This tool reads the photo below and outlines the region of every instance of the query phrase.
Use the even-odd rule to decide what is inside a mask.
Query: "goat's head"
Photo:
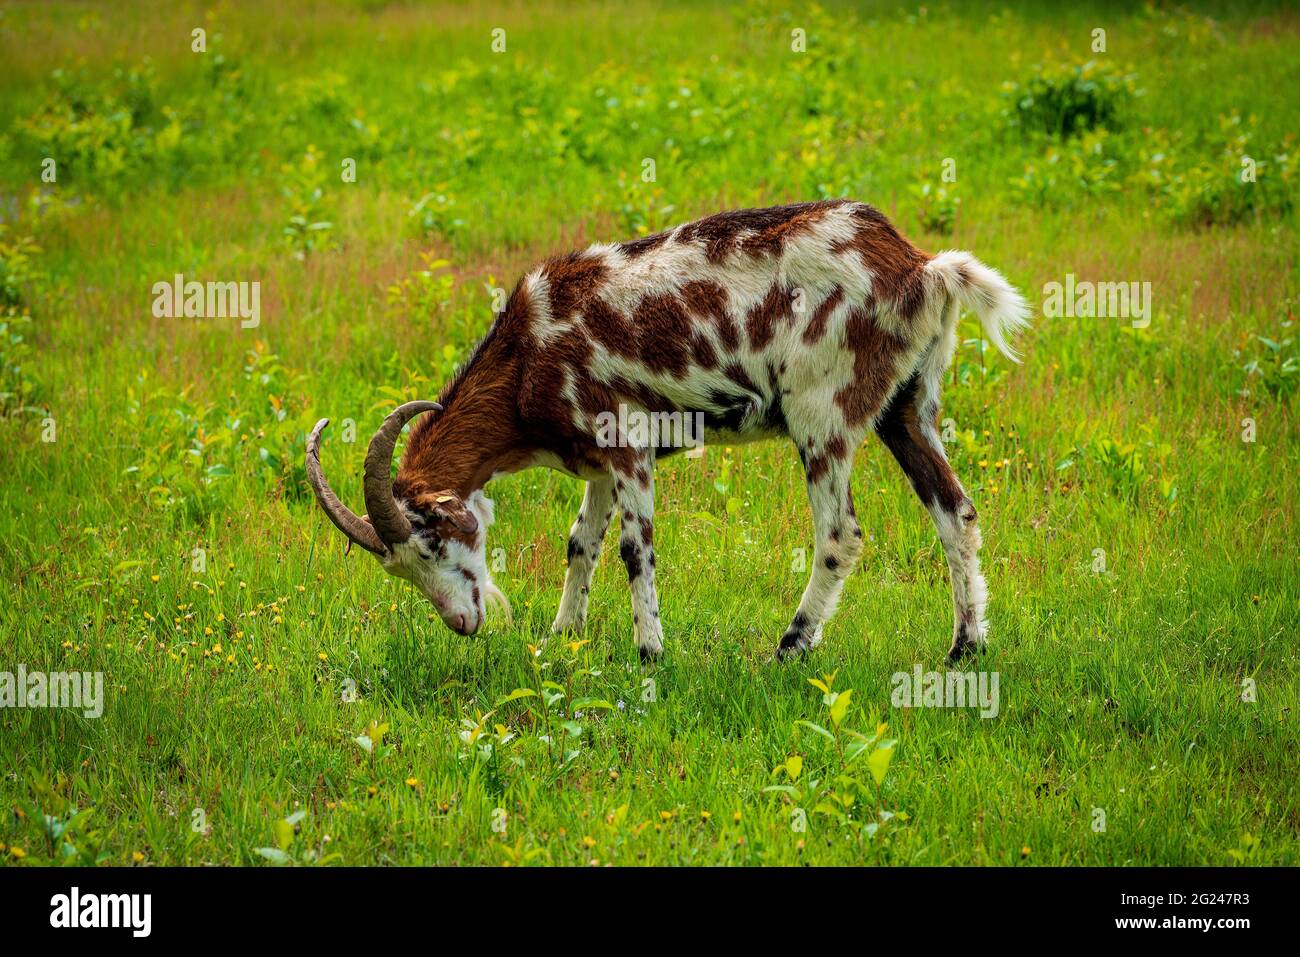
[[[340,502],[323,476],[319,460],[319,440],[328,419],[319,420],[308,438],[306,458],[307,475],[320,505],[333,523],[350,541],[375,554],[386,572],[411,581],[432,603],[446,626],[464,635],[473,634],[484,621],[485,601],[500,605],[509,618],[509,605],[489,576],[486,563],[486,532],[493,520],[493,503],[479,490],[463,499],[453,490],[433,490],[417,482],[404,489],[401,498],[395,495],[390,470],[396,439],[409,419],[422,413],[442,409],[434,402],[409,402],[392,412],[372,439],[366,455],[363,485],[367,514],[359,518]]]

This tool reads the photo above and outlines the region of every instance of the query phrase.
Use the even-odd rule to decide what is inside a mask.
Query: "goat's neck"
[[[448,397],[445,409],[413,434],[403,458],[395,487],[401,490],[451,490],[464,499],[480,488],[495,474],[515,471],[524,466],[529,457],[518,426],[517,391],[510,378],[499,369],[469,370]]]

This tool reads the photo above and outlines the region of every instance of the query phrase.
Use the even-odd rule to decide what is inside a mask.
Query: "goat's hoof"
[[[985,644],[983,637],[963,624],[955,635],[951,646],[947,654],[947,661],[951,664],[955,664],[965,658],[976,655],[984,650]]]
[[[800,656],[819,644],[822,636],[822,628],[820,624],[813,626],[802,612],[798,612],[779,643],[776,654],[777,660],[784,661],[791,657]]]
[[[782,636],[776,651],[776,657],[778,661],[783,662],[792,658],[802,657],[812,646],[805,636],[798,632],[791,631]]]
[[[638,652],[640,660],[642,664],[649,664],[657,662],[662,655],[662,648],[654,648],[638,646]]]

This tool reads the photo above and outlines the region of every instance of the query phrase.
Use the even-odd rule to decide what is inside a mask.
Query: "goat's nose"
[[[465,629],[465,617],[463,613],[456,616],[454,630],[460,633],[464,633]]]

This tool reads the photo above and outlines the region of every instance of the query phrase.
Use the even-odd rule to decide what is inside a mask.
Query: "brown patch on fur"
[[[612,354],[631,359],[636,358],[638,354],[637,332],[627,317],[615,310],[597,295],[587,302],[584,309],[584,323],[594,339]]]
[[[695,364],[705,369],[713,369],[717,367],[718,362],[715,350],[708,338],[699,332],[694,332],[691,338],[691,349]]]
[[[665,243],[672,232],[665,231],[618,244],[616,248],[629,258],[634,259],[646,253],[654,250]]]
[[[914,376],[892,398],[876,427],[877,433],[901,466],[922,503],[928,506],[938,501],[947,512],[956,513],[963,503],[969,504],[961,485],[945,458],[934,449],[921,431],[921,421],[916,403],[917,381]]]
[[[754,350],[760,350],[767,346],[775,336],[777,322],[791,315],[793,300],[790,290],[778,281],[773,283],[764,299],[753,307],[746,318],[746,330],[751,346]]]
[[[552,316],[557,319],[568,319],[594,297],[608,275],[608,268],[603,259],[583,253],[572,253],[549,261],[543,267],[543,274],[549,283],[549,296]]]
[[[859,204],[852,213],[858,228],[852,240],[833,244],[833,253],[855,252],[872,276],[872,297],[878,301],[890,304],[900,317],[907,320],[913,318],[924,304],[926,288],[923,268],[930,258],[902,236],[883,214],[869,205]]]
[[[784,220],[760,227],[757,232],[745,238],[740,244],[741,250],[751,255],[779,255],[789,240],[810,232],[815,225],[825,217],[827,211],[837,204],[833,202],[817,202],[784,208],[798,210]]]
[[[827,474],[829,467],[829,458],[824,455],[815,455],[810,453],[807,458],[806,473],[807,480],[809,484],[816,484]]]
[[[712,321],[717,328],[722,345],[728,351],[734,351],[739,348],[740,340],[737,324],[728,314],[726,308],[728,297],[725,288],[711,281],[703,280],[687,282],[681,289],[680,295],[687,308],[693,315],[706,318]]]
[[[831,315],[837,306],[843,301],[844,295],[842,287],[836,286],[832,291],[817,307],[804,331],[802,338],[803,342],[808,345],[816,344],[825,333]]]
[[[845,438],[839,434],[834,434],[828,441],[826,445],[826,453],[834,458],[843,459],[848,455],[848,447]]]
[[[688,338],[690,333],[691,321],[681,301],[674,295],[657,294],[643,297],[635,309],[632,319],[637,334],[641,359],[649,370],[668,374],[676,378],[684,377],[689,365]]]
[[[758,209],[744,209],[720,213],[683,226],[677,234],[677,242],[702,244],[709,263],[718,264],[744,243],[754,242],[756,246],[744,250],[751,253],[779,251],[786,239],[807,230],[830,209],[843,203],[842,199]]]
[[[908,343],[882,328],[868,309],[859,308],[852,311],[847,318],[845,328],[845,344],[854,354],[853,381],[835,395],[835,402],[842,410],[847,424],[851,427],[862,424],[878,411],[888,396],[898,377],[895,359],[906,350]]]

